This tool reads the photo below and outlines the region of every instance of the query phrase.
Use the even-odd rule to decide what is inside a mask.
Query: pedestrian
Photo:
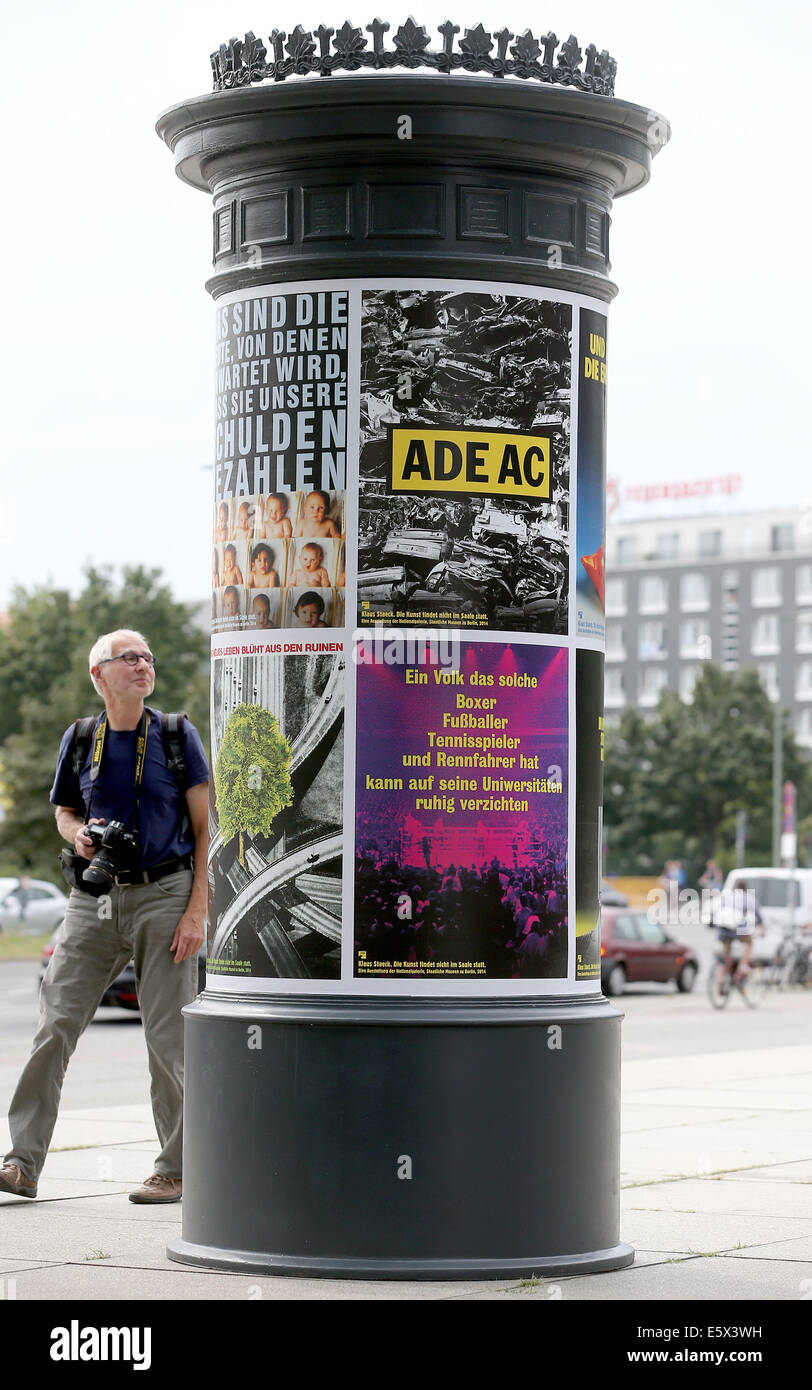
[[[723,873],[716,863],[714,859],[708,859],[703,873],[698,880],[700,888],[705,889],[711,892],[717,892],[721,890],[723,882]]]
[[[10,1105],[11,1148],[0,1168],[0,1191],[34,1199],[56,1119],[65,1071],[79,1037],[93,1017],[108,984],[132,958],[149,1059],[152,1107],[160,1148],[153,1173],[129,1197],[135,1203],[177,1202],[182,1192],[183,1009],[197,994],[197,954],[205,937],[208,765],[197,730],[185,719],[170,761],[184,765],[178,781],[171,770],[161,712],[145,704],[155,685],[155,660],[143,636],[129,629],[100,636],[89,653],[90,678],[105,707],[95,721],[78,774],[73,764],[78,728],[72,725],[62,738],[51,799],[56,808],[57,828],[76,853],[62,851],[72,865],[74,880],[59,941],[41,986],[39,1027]],[[100,849],[87,829],[104,825],[111,842]],[[82,877],[92,866],[95,885]]]

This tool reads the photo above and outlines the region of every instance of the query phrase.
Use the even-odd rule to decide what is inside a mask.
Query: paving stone
[[[812,1185],[775,1183],[770,1185],[741,1181],[731,1181],[727,1177],[716,1180],[709,1178],[659,1183],[627,1189],[623,1196],[626,1209],[634,1208],[644,1210],[662,1209],[703,1214],[737,1214],[743,1217],[759,1216],[786,1217],[800,1223],[799,1235],[812,1221]],[[743,1224],[741,1239],[747,1240]]]
[[[730,1252],[735,1253],[740,1242],[758,1253],[766,1247],[799,1238],[799,1222],[793,1217],[778,1217],[767,1214],[743,1216],[739,1213],[691,1212],[682,1209],[674,1210],[664,1205],[660,1208],[643,1210],[635,1206],[633,1192],[624,1205],[621,1215],[621,1238],[633,1246],[670,1255]]]

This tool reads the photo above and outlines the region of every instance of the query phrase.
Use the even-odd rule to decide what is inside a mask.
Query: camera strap
[[[149,714],[145,707],[137,731],[134,779],[135,813],[135,829],[139,830],[139,796],[146,756]],[[94,736],[91,761],[89,772],[90,786],[86,816],[86,823],[90,821],[91,816],[93,792],[100,772],[107,729],[107,716],[105,711],[101,716]]]

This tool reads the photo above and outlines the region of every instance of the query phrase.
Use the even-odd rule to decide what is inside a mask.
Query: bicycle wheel
[[[713,1007],[717,1009],[723,1009],[727,1004],[730,992],[730,976],[726,963],[722,960],[713,963],[707,979],[707,993]]]
[[[746,977],[738,982],[738,986],[747,1006],[751,1008],[757,1008],[762,1001],[766,987],[766,982],[763,967],[757,966],[750,970]]]

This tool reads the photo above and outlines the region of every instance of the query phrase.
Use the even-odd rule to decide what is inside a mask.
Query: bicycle
[[[807,985],[812,977],[812,962],[810,958],[812,946],[804,932],[794,932],[786,936],[779,953],[780,981],[781,989],[792,985]]]
[[[756,1008],[760,1004],[767,984],[764,967],[758,964],[748,966],[744,973],[740,973],[739,962],[731,955],[722,951],[717,953],[714,964],[709,973],[707,987],[708,996],[713,1007],[719,1009],[726,1007],[728,1000],[733,992],[738,990],[748,1008]]]

